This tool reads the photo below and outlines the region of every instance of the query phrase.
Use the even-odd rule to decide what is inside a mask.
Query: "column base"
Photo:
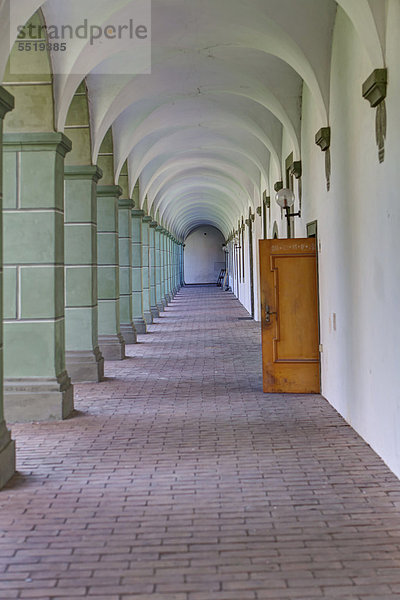
[[[151,306],[151,308],[150,308],[153,319],[155,318],[159,318],[159,310],[157,306]]]
[[[120,333],[113,335],[98,335],[99,347],[101,352],[105,360],[110,361],[117,361],[126,359],[125,350],[125,340]]]
[[[159,313],[163,312],[165,307],[164,308],[164,304],[161,302],[159,303],[157,303],[157,309]]]
[[[121,324],[120,326],[121,334],[125,340],[125,344],[129,345],[132,344],[136,344],[137,342],[137,334],[136,329],[134,324],[132,322],[131,324],[127,323],[128,324]]]
[[[166,299],[167,304],[169,304],[172,300],[173,299],[170,293],[167,293],[165,297]]]
[[[56,378],[38,378],[4,379],[4,411],[7,422],[21,422],[44,421],[60,420],[65,419],[70,416],[74,408],[74,401],[73,386],[66,370]]]
[[[0,425],[0,490],[8,482],[15,473],[16,469],[15,460],[15,442],[11,438],[10,432],[7,428],[4,420]]]
[[[149,311],[144,311],[143,315],[144,317],[144,319],[147,325],[151,325],[153,322],[153,317],[151,312]]]
[[[145,321],[143,317],[138,317],[140,318],[134,318],[133,321],[137,334],[146,334],[147,332],[147,326]]]
[[[66,363],[67,371],[70,376],[73,383],[83,383],[100,382],[104,377],[104,359],[98,347],[97,347],[92,351],[66,351]]]

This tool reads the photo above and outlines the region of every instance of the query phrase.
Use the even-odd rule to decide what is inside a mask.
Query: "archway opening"
[[[225,253],[223,247],[225,240],[224,235],[216,228],[208,225],[197,228],[188,235],[185,242],[185,284],[216,284],[221,270],[225,268]]]

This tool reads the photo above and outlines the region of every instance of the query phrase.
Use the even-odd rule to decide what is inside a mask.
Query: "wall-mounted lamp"
[[[301,217],[301,212],[291,213],[290,211],[293,206],[295,202],[295,196],[292,190],[287,188],[283,188],[277,192],[275,198],[277,203],[286,213],[287,225],[288,237],[290,237],[290,217]]]

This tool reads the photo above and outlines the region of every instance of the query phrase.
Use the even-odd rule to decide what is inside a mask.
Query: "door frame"
[[[320,263],[319,259],[320,245],[318,234],[318,219],[310,222],[306,224],[307,236],[309,238],[316,238],[316,258],[317,280],[317,287],[318,309],[318,327],[319,349],[320,359],[319,363],[320,367],[320,379],[321,395],[322,393],[323,386],[322,367],[322,361],[323,347],[321,343],[321,313],[320,282],[319,271]]]

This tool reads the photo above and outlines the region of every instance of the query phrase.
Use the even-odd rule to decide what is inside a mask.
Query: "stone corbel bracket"
[[[386,97],[387,93],[388,75],[386,67],[381,69],[375,69],[362,86],[362,94],[365,99],[369,101],[372,108],[376,108],[376,141],[378,148],[378,152],[379,162],[382,163],[385,157],[385,144],[387,129]]]
[[[302,206],[302,187],[301,183],[302,171],[302,162],[300,161],[294,161],[289,167],[289,174],[298,180],[298,188],[299,204],[299,208],[301,214]]]
[[[302,162],[300,161],[295,161],[290,165],[289,169],[289,173],[297,179],[300,179],[302,175]]]
[[[320,147],[321,151],[325,153],[325,171],[327,190],[328,191],[330,190],[331,168],[331,156],[330,152],[331,138],[331,127],[322,127],[317,133],[315,137],[315,143]]]

